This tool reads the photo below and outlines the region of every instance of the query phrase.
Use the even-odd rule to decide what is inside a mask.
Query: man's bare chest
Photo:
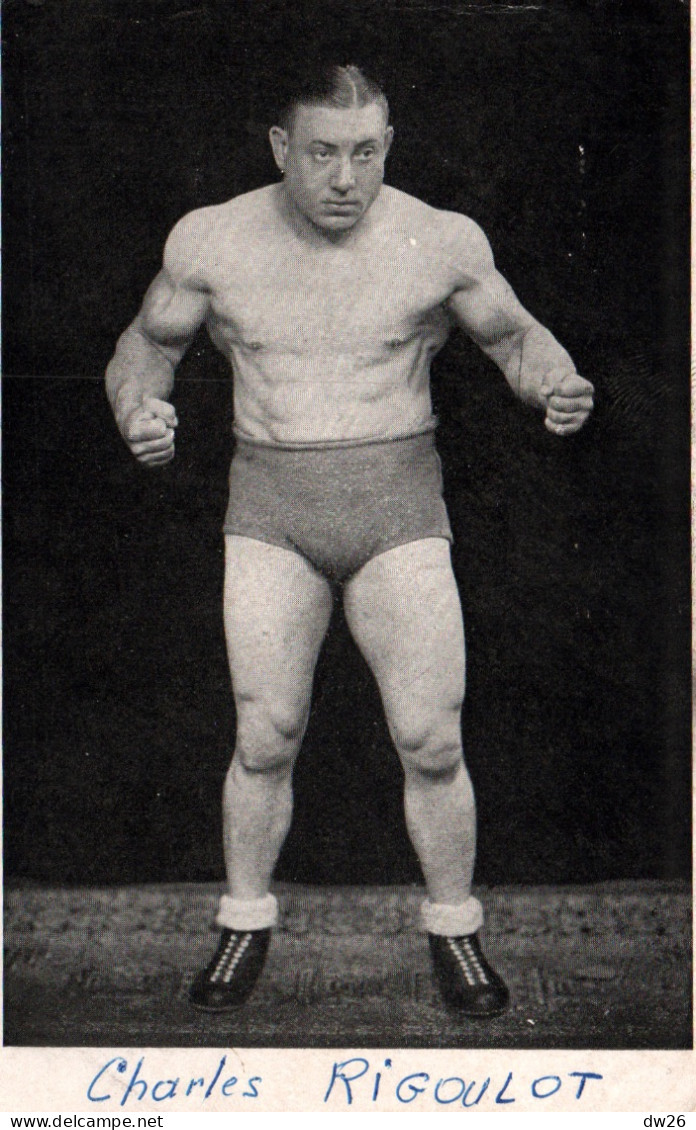
[[[305,353],[324,349],[347,350],[362,348],[396,347],[420,337],[439,338],[448,331],[450,322],[445,305],[452,291],[449,280],[409,246],[392,256],[343,255],[293,256],[285,253],[249,255],[243,263],[238,257],[220,265],[211,278],[211,327],[232,346]]]

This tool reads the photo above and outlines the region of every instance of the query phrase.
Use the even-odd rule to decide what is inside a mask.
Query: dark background
[[[364,64],[382,77],[390,96],[396,139],[386,179],[436,206],[467,212],[488,232],[499,265],[526,306],[561,339],[597,390],[596,416],[580,436],[559,441],[511,393],[492,365],[464,338],[453,339],[434,365],[433,384],[470,654],[464,737],[481,819],[477,882],[560,882],[687,875],[690,857],[688,382],[688,10],[680,0],[530,4],[468,2],[140,0],[5,0],[4,576],[5,622],[5,852],[8,877],[74,883],[221,878],[219,793],[233,743],[234,722],[221,627],[222,523],[231,450],[231,381],[203,335],[183,363],[174,399],[181,419],[176,462],[160,473],[137,467],[116,432],[102,388],[103,369],[159,264],[165,234],[183,213],[275,179],[266,139],[274,100],[292,67],[321,52]],[[401,780],[373,683],[337,611],[318,669],[314,711],[296,775],[296,820],[277,875],[318,882],[404,881],[419,877],[401,815]]]

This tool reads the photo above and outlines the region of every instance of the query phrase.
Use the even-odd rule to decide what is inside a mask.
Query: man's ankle
[[[263,897],[255,899],[239,899],[226,894],[221,896],[215,921],[217,926],[223,929],[239,931],[254,931],[272,928],[277,924],[278,916],[278,903],[274,896],[270,893]]]
[[[430,934],[453,937],[459,937],[476,933],[483,924],[483,909],[481,903],[473,896],[469,896],[466,900],[458,904],[442,903],[436,903],[427,898],[421,905],[421,925]]]

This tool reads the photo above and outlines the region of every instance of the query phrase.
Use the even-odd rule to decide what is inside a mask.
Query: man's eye
[[[370,160],[375,154],[374,148],[369,148],[361,151],[358,155],[359,159],[364,160]]]
[[[317,160],[324,161],[328,160],[331,155],[328,150],[314,150],[314,156]]]

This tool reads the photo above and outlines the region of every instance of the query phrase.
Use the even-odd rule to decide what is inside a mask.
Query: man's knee
[[[406,774],[416,774],[437,779],[451,778],[458,772],[463,762],[459,709],[449,711],[438,718],[419,723],[416,719],[392,728],[394,741]]]
[[[235,747],[234,762],[249,772],[268,773],[291,769],[299,751],[306,726],[309,705],[284,705],[280,702],[270,703],[255,698],[247,698],[237,702],[237,734]]]

